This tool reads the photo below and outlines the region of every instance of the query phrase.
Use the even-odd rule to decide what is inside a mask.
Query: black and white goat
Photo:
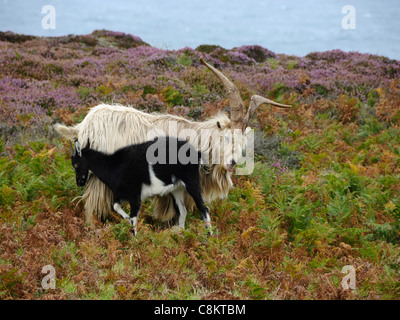
[[[187,141],[169,137],[160,137],[153,140],[123,148],[110,155],[91,149],[89,141],[86,147],[82,150],[77,140],[73,149],[71,141],[71,162],[76,174],[76,182],[78,186],[84,186],[89,176],[89,170],[99,179],[113,191],[114,195],[113,209],[123,217],[129,221],[132,226],[135,236],[138,216],[142,201],[151,196],[171,194],[178,217],[178,225],[184,229],[187,212],[184,203],[184,193],[185,189],[193,199],[204,220],[206,228],[211,228],[209,209],[205,204],[201,193],[199,168],[200,169],[201,154],[191,145]],[[129,201],[131,212],[129,216],[120,206],[121,201]]]

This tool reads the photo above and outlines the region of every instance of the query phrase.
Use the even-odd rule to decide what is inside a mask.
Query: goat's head
[[[252,95],[249,107],[246,113],[241,97],[237,88],[224,74],[200,58],[200,62],[213,72],[221,81],[225,88],[230,104],[231,113],[229,125],[221,126],[222,121],[217,122],[217,125],[221,131],[221,137],[224,146],[221,160],[226,170],[232,172],[234,165],[240,162],[246,149],[247,139],[247,135],[250,130],[249,126],[252,115],[259,106],[263,104],[270,104],[282,108],[292,108],[289,105],[281,104],[257,95]]]
[[[240,162],[243,155],[243,151],[246,146],[246,130],[244,134],[240,129],[232,129],[231,125],[231,121],[228,116],[222,113],[219,113],[206,122],[204,127],[199,131],[190,137],[189,141],[194,145],[199,145],[199,148],[202,152],[202,161],[203,165],[216,164],[222,166],[227,172],[232,172],[235,165]]]
[[[243,154],[244,147],[243,140],[243,135],[241,130],[233,129],[225,129],[221,131],[220,140],[220,164],[229,172],[233,172],[235,165],[241,161]],[[213,152],[216,152],[215,148],[213,148]]]
[[[80,145],[78,141],[76,139],[73,147],[71,140],[70,142],[71,156],[71,162],[76,174],[76,182],[78,186],[83,186],[86,184],[88,177],[89,173],[88,164],[86,160],[82,155],[82,150]]]

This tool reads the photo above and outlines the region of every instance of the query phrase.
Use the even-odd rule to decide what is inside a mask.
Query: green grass
[[[333,125],[328,133],[296,139],[294,147],[303,148],[306,155],[301,168],[279,172],[263,162],[258,162],[252,175],[240,178],[228,198],[211,204],[216,237],[208,237],[197,213],[189,216],[187,230],[180,232],[153,228],[141,222],[138,236],[133,238],[125,221],[95,227],[87,226],[83,221],[83,207],[70,202],[82,192],[75,185],[73,172],[68,157],[68,146],[41,141],[14,145],[9,153],[0,158],[1,173],[0,177],[1,225],[5,232],[0,236],[3,244],[10,240],[16,247],[2,246],[1,253],[9,258],[0,264],[2,285],[0,291],[1,298],[18,298],[30,293],[34,299],[51,294],[68,299],[198,299],[211,296],[218,291],[224,298],[237,297],[244,299],[301,298],[324,298],[320,292],[326,286],[334,286],[340,291],[341,268],[347,263],[360,268],[367,263],[370,267],[357,278],[357,290],[350,293],[349,298],[361,299],[376,296],[384,298],[399,298],[397,280],[400,270],[398,266],[400,231],[398,189],[400,175],[382,173],[375,177],[366,177],[360,165],[362,158],[354,165],[336,160],[335,152],[326,154],[324,165],[316,171],[309,163],[317,160],[312,157],[333,140],[332,136],[337,134]],[[43,275],[31,272],[46,264],[54,265],[57,273],[56,290],[44,292],[37,284]],[[384,140],[388,143],[387,148],[394,148],[390,132],[381,130],[374,133],[371,149]],[[305,281],[300,295],[291,289],[301,278]],[[345,154],[350,158],[364,149],[353,148]],[[319,282],[324,273],[332,275],[328,282]],[[362,145],[370,136],[357,138]],[[18,261],[29,261],[29,269]]]
[[[178,232],[158,224],[146,224],[144,218],[139,222],[138,235],[134,238],[126,221],[86,225],[84,206],[75,199],[83,193],[76,185],[74,174],[69,158],[68,142],[44,137],[38,139],[26,129],[21,140],[16,138],[12,142],[0,140],[0,299],[233,299],[400,299],[400,245],[400,130],[398,124],[386,123],[369,112],[377,102],[376,94],[371,94],[368,101],[357,105],[361,111],[342,123],[335,102],[316,99],[315,113],[303,108],[296,99],[295,106],[288,114],[258,111],[262,135],[277,135],[279,142],[272,160],[257,154],[254,172],[247,176],[234,176],[234,187],[226,198],[209,203],[215,236],[208,236],[198,212],[189,212],[186,230]],[[138,87],[122,85],[120,89],[140,95],[144,99],[148,95],[157,95],[170,107],[183,105],[187,95],[198,98],[211,93],[210,85],[197,79],[178,89],[169,84],[162,89],[147,85]],[[354,265],[357,275],[356,290],[344,291],[341,286],[342,268],[346,265]],[[42,267],[49,264],[56,269],[56,290],[41,290]],[[107,96],[115,92],[105,84],[100,84],[95,88],[77,87],[83,101],[95,93]],[[278,82],[268,94],[279,101],[287,100],[291,89]],[[176,62],[182,66],[191,66],[193,61],[183,53]],[[278,59],[268,59],[266,63],[273,69],[281,67]],[[141,217],[151,214],[151,204],[144,203]],[[275,166],[283,160],[297,162],[285,168]],[[291,59],[285,68],[295,70],[297,61]],[[84,114],[71,114],[72,119],[83,120]]]

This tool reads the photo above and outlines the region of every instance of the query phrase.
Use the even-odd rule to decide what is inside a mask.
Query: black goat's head
[[[71,156],[71,162],[76,174],[76,182],[78,186],[83,186],[86,184],[88,177],[89,173],[88,164],[86,160],[82,155],[82,150],[80,145],[78,141],[76,139],[74,143],[74,148],[71,141],[70,140]]]

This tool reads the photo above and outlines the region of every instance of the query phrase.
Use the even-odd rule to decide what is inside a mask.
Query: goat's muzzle
[[[236,164],[236,161],[234,160],[232,160],[230,164],[227,165],[227,169],[229,172],[233,172],[233,170]]]
[[[85,185],[86,183],[86,179],[76,179],[76,182],[77,186],[81,187]]]

